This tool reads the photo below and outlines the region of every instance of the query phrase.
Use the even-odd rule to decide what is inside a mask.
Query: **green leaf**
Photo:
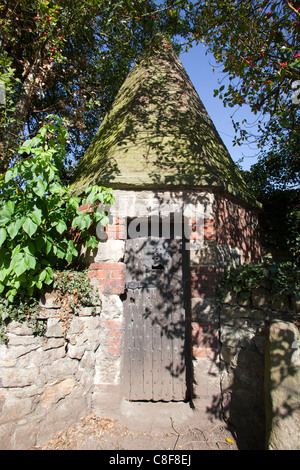
[[[27,264],[25,258],[26,257],[20,257],[16,263],[14,265],[14,270],[15,272],[18,277],[22,275],[27,269]]]
[[[31,255],[33,254],[25,253],[25,260],[27,267],[28,268],[34,270],[37,264],[35,256]]]
[[[8,234],[10,235],[11,239],[14,239],[18,233],[24,222],[25,218],[26,217],[21,217],[23,218],[18,219],[10,224],[7,228]]]
[[[5,216],[4,211],[1,211],[0,218],[0,226],[4,226],[8,224],[11,220],[11,218],[10,214],[6,215]]]
[[[35,206],[34,209],[34,211],[30,213],[30,217],[33,221],[35,223],[38,225],[40,225],[42,220],[42,210]]]
[[[76,249],[74,244],[72,240],[69,240],[68,246],[69,244],[70,251],[72,255],[76,256],[78,255],[78,251]]]
[[[7,183],[13,179],[13,175],[14,175],[12,170],[8,170],[5,174],[5,182]]]
[[[10,216],[14,213],[15,207],[15,205],[13,201],[7,201],[5,204],[3,211],[0,211],[5,215]]]
[[[56,230],[61,234],[65,231],[67,230],[67,226],[65,222],[61,220],[60,220],[56,226]]]
[[[47,272],[45,268],[44,270],[42,270],[39,274],[39,282],[44,282],[47,276]]]
[[[7,237],[7,233],[5,229],[6,228],[0,228],[0,246],[2,246]]]
[[[53,251],[55,255],[56,256],[61,259],[64,259],[66,254],[66,252],[63,246],[61,245],[53,245]]]
[[[38,227],[39,226],[28,217],[25,221],[22,226],[24,230],[29,236],[30,237],[37,231]]]
[[[34,193],[38,196],[41,197],[45,194],[47,187],[47,186],[46,182],[40,179],[38,179],[36,184],[33,188]]]

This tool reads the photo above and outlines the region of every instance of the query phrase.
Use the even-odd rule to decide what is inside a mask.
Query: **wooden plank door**
[[[186,324],[184,302],[184,289],[182,263],[182,240],[138,238],[126,240],[126,293],[124,303],[124,333],[122,379],[124,397],[130,400],[175,401],[186,400],[186,361],[185,340]]]

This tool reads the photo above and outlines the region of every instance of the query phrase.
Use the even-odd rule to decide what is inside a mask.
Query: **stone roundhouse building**
[[[110,316],[103,319],[101,327],[100,351],[95,380],[95,406],[103,410],[107,402],[118,404],[122,398],[129,401],[193,401],[204,407],[210,405],[219,392],[219,381],[217,376],[219,347],[219,319],[216,301],[216,289],[219,277],[229,264],[237,265],[258,260],[260,256],[257,215],[259,206],[238,171],[180,61],[167,41],[163,40],[161,46],[143,55],[131,70],[77,170],[72,185],[77,194],[90,185],[95,184],[113,188],[116,202],[109,210],[110,222],[103,232],[99,229],[99,246],[95,253],[85,253],[84,262],[89,264],[89,275],[101,292]]]

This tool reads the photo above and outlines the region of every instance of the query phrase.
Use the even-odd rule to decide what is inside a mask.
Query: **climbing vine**
[[[58,306],[57,310],[57,315],[62,323],[62,328],[64,335],[67,331],[71,320],[79,311],[82,307],[93,307],[96,314],[96,305],[99,305],[99,295],[92,286],[87,275],[87,270],[78,271],[70,270],[54,271],[53,281],[51,288]],[[12,320],[21,323],[26,321],[30,327],[34,335],[42,336],[45,332],[46,324],[43,320],[43,304],[40,293],[36,293],[35,297],[17,297],[11,302],[6,298],[0,295],[0,341],[7,343],[6,328]]]
[[[295,267],[292,263],[277,263],[266,261],[262,263],[257,263],[245,264],[234,269],[232,268],[226,271],[224,275],[218,291],[218,302],[222,303],[227,293],[231,292],[238,296],[241,295],[246,298],[250,298],[251,293],[254,289],[263,288],[267,295],[267,299],[270,303],[280,296],[292,297],[300,301],[299,290],[300,292],[300,270]]]

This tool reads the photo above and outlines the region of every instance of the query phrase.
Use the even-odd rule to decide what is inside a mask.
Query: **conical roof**
[[[256,204],[206,110],[183,66],[168,41],[163,40],[160,49],[144,55],[133,67],[119,91],[110,111],[106,116],[74,175],[72,186],[78,193],[91,184],[95,184],[115,188],[146,189],[167,189],[184,188],[213,189],[231,194],[251,204]]]

